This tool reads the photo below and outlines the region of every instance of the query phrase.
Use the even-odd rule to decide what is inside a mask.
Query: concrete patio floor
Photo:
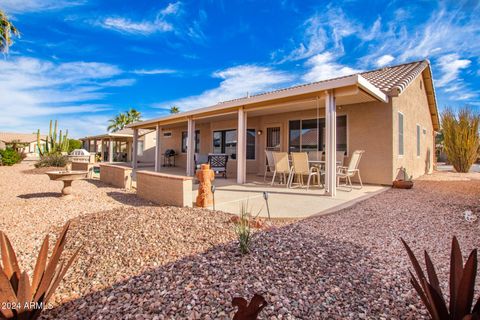
[[[239,214],[242,203],[248,203],[248,209],[252,215],[258,215],[261,217],[267,217],[268,213],[263,195],[264,190],[270,195],[268,200],[271,218],[302,218],[317,215],[327,214],[353,205],[358,202],[366,199],[384,191],[389,189],[389,187],[374,185],[365,185],[360,189],[360,185],[355,185],[353,190],[342,186],[338,187],[335,199],[325,195],[325,190],[315,185],[307,191],[305,187],[294,186],[290,189],[277,183],[271,187],[269,178],[264,182],[262,177],[255,175],[247,175],[247,183],[243,185],[236,184],[236,179],[225,179],[221,177],[216,178],[213,183],[216,187],[215,198],[215,209],[234,214]],[[162,167],[161,172],[168,174],[185,175],[185,169],[177,167]],[[194,182],[192,190],[192,197],[195,202],[197,194],[198,184]],[[154,167],[143,167],[138,170],[143,170],[154,171]],[[136,184],[134,178],[133,180],[133,188]],[[211,205],[210,209],[214,209]]]

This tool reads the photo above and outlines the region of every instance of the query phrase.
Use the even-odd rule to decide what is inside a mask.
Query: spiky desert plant
[[[477,159],[480,141],[479,134],[480,115],[476,114],[469,108],[466,107],[459,110],[457,115],[450,109],[446,109],[442,114],[442,126],[444,138],[444,149],[449,161],[454,167],[457,172],[468,172],[472,165]]]
[[[67,262],[60,260],[66,241],[66,237],[70,224],[68,221],[57,239],[48,263],[47,262],[49,246],[49,236],[47,235],[44,240],[39,253],[34,271],[31,284],[27,272],[21,271],[13,248],[9,239],[4,233],[0,231],[0,243],[2,260],[2,264],[0,274],[0,303],[4,306],[12,306],[12,308],[0,308],[0,318],[5,319],[20,319],[29,320],[38,318],[43,308],[47,306],[49,300],[56,289],[79,252],[80,248],[77,249]]]
[[[428,280],[417,259],[410,248],[402,238],[401,240],[406,249],[416,274],[416,278],[410,270],[411,282],[429,313],[433,320],[469,320],[480,319],[480,296],[472,310],[475,281],[477,269],[477,249],[472,250],[464,267],[461,250],[458,241],[454,235],[452,241],[452,245],[450,263],[450,299],[448,307],[442,292],[433,262],[425,250],[425,262]]]
[[[235,223],[235,231],[237,235],[239,241],[240,251],[243,255],[249,252],[250,242],[251,238],[250,217],[248,211],[248,203],[243,202],[241,203],[239,219]]]
[[[55,120],[55,125],[52,131],[52,120],[50,120],[49,133],[46,137],[45,150],[40,149],[41,143],[41,138],[40,129],[38,129],[37,134],[37,145],[40,156],[56,153],[68,152],[69,147],[68,136],[68,130],[63,134],[61,129],[57,136],[58,124],[57,120]]]

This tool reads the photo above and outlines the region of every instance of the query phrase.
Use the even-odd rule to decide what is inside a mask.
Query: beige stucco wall
[[[392,159],[393,165],[392,177],[396,177],[399,168],[403,167],[407,169],[408,174],[415,178],[433,171],[434,147],[434,134],[432,122],[422,77],[418,77],[399,97],[392,98],[393,110],[393,139],[392,143],[393,147]],[[399,155],[398,122],[398,112],[404,113],[404,156]],[[420,134],[421,138],[421,151],[420,156],[417,156],[417,131],[416,127],[417,123],[421,126],[421,130]],[[425,135],[423,132],[424,128],[426,131]]]
[[[192,178],[188,177],[171,175],[148,171],[137,171],[137,195],[141,198],[149,200],[161,205],[169,205],[183,207],[192,207],[193,200],[192,197]]]
[[[130,188],[131,184],[131,175],[132,169],[129,167],[111,164],[101,163],[100,166],[100,179],[101,181],[119,188]]]
[[[140,137],[139,136],[139,141],[143,141],[144,145],[143,155],[139,155],[136,160],[140,163],[154,163],[155,159],[156,134],[154,130],[151,132],[146,134]]]

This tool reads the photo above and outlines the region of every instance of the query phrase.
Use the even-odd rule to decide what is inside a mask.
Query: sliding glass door
[[[321,151],[325,150],[325,118],[318,118],[320,119],[315,119],[293,120],[289,121],[289,152],[298,152]],[[337,150],[347,152],[347,115],[337,116]]]

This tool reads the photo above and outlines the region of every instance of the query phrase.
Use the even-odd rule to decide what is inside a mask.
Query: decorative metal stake
[[[266,206],[268,215],[268,219],[271,220],[268,201],[268,196],[269,196],[268,192],[264,191],[263,193],[263,197],[266,203]]]
[[[215,192],[216,188],[215,185],[213,185],[211,186],[211,190],[213,197],[213,209],[215,212]]]

